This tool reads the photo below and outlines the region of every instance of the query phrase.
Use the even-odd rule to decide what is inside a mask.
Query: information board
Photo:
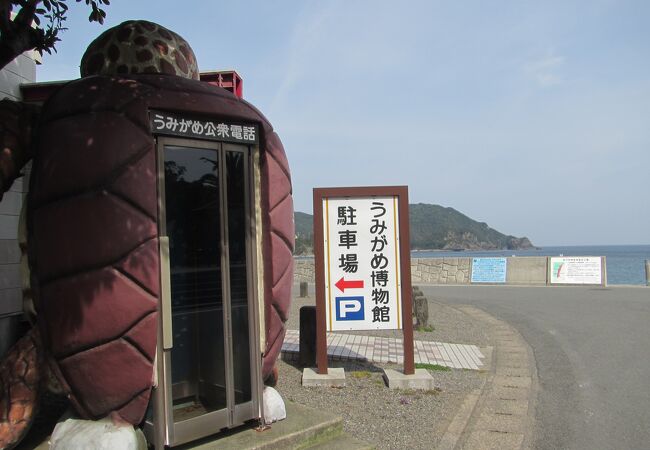
[[[550,284],[591,284],[598,285],[602,284],[602,257],[550,257]]]
[[[492,258],[472,258],[471,279],[471,283],[506,283],[507,262],[507,258],[499,257]]]
[[[397,196],[359,198],[322,198],[323,213],[326,325],[328,331],[343,330],[402,329],[398,202]]]

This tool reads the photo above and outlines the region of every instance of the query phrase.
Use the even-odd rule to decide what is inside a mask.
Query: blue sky
[[[46,55],[37,75],[39,81],[78,78],[78,64],[87,45],[106,28],[129,19],[147,19],[161,24],[183,36],[193,47],[201,70],[236,69],[244,78],[244,97],[262,110],[282,138],[292,169],[296,211],[311,212],[312,187],[407,184],[411,202],[433,203],[451,207],[502,232],[529,238],[537,245],[650,244],[650,8],[648,1],[409,1],[402,2],[374,1],[111,1],[105,25],[88,24],[84,5],[71,3],[68,27],[54,55]]]

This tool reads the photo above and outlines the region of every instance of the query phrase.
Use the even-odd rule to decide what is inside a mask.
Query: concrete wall
[[[15,314],[22,313],[23,309],[20,270],[20,251],[17,240],[19,217],[28,183],[23,177],[16,180],[0,202],[0,317]],[[20,56],[0,71],[0,99],[7,98],[20,101],[20,84],[34,82],[36,75],[36,64],[31,53],[27,53]]]
[[[5,98],[10,98],[16,100],[20,100],[21,96],[20,91],[20,84],[27,83],[31,83],[35,82],[36,76],[36,64],[34,58],[38,58],[38,55],[33,55],[32,52],[27,52],[17,58],[0,71],[0,99]]]
[[[22,295],[20,269],[20,251],[17,238],[19,217],[25,190],[23,179],[17,179],[8,192],[6,192],[0,205],[0,316],[22,312]]]
[[[507,257],[506,284],[523,285],[547,285],[547,257]]]
[[[471,278],[471,258],[467,257],[461,258],[411,258],[411,278],[413,283],[469,285]],[[506,284],[513,285],[548,285],[548,257],[507,257]],[[314,282],[314,258],[302,259],[295,259],[295,269],[294,280],[298,282],[303,281]],[[606,274],[603,269],[603,284],[606,284]]]

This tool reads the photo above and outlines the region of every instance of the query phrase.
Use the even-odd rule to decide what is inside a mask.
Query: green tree
[[[0,0],[0,70],[22,53],[29,50],[37,50],[40,54],[46,52],[51,54],[52,50],[56,51],[55,44],[60,41],[59,32],[66,30],[64,23],[67,17],[68,7],[65,0]],[[104,5],[109,5],[109,0],[76,0],[77,3],[84,2],[90,8],[89,21],[103,24],[106,14],[102,7]]]

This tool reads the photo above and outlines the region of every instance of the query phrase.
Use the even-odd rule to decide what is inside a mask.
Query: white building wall
[[[17,239],[19,218],[28,183],[26,177],[19,178],[14,182],[9,191],[5,193],[3,199],[0,203],[0,318],[21,313],[23,309],[22,300],[20,268],[20,251]],[[9,98],[15,100],[21,100],[20,84],[36,82],[36,63],[32,52],[27,52],[17,58],[0,71],[0,99]]]

